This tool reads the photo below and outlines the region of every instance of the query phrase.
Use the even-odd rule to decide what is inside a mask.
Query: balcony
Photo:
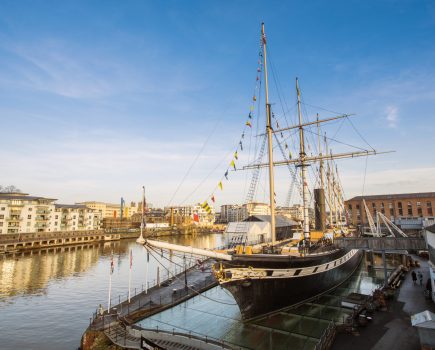
[[[21,210],[16,210],[12,209],[11,211],[10,209],[10,213],[11,217],[13,215],[19,215],[17,216],[21,215]]]
[[[16,215],[11,215],[10,217],[6,219],[6,221],[11,222],[19,222],[23,220],[23,219],[19,217],[21,216]]]
[[[37,209],[36,212],[37,215],[46,215],[50,214],[50,211],[46,209]]]
[[[49,220],[49,216],[39,215],[37,215],[35,219],[37,221],[45,221]]]

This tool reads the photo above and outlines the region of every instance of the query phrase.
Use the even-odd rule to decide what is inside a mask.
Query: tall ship
[[[220,285],[233,295],[240,309],[243,319],[250,319],[293,305],[305,302],[335,288],[349,278],[359,265],[362,258],[362,251],[355,249],[346,249],[335,246],[333,240],[338,231],[344,234],[342,212],[335,219],[334,225],[331,211],[333,199],[329,193],[328,203],[330,210],[328,227],[325,200],[325,188],[330,187],[330,168],[325,181],[324,163],[336,159],[361,157],[378,154],[374,149],[355,152],[334,154],[327,152],[307,155],[304,132],[306,127],[322,124],[350,116],[344,115],[308,122],[302,121],[301,96],[298,80],[296,78],[297,107],[298,121],[295,125],[282,128],[274,128],[272,124],[273,113],[269,102],[266,37],[263,23],[261,29],[261,49],[260,53],[264,83],[264,98],[266,116],[265,139],[267,143],[267,162],[247,165],[243,169],[253,169],[268,168],[268,176],[270,217],[270,239],[252,249],[246,241],[242,249],[230,250],[217,252],[187,247],[147,239],[144,244],[152,248],[166,249],[211,257],[218,260],[214,267],[213,271]],[[295,166],[300,180],[303,217],[301,235],[296,247],[290,248],[288,239],[281,237],[277,241],[274,172],[275,166]],[[273,137],[288,131],[296,131],[299,139],[299,153],[297,158],[289,157],[281,161],[274,161],[274,153]],[[313,239],[311,230],[309,208],[310,204],[307,169],[311,164],[319,164],[320,183],[314,191],[317,237]]]

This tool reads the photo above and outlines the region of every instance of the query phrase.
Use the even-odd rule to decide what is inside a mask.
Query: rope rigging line
[[[185,285],[186,288],[190,290],[197,295],[207,299],[214,302],[226,305],[237,305],[237,303],[230,303],[210,298],[206,296],[187,285]],[[174,279],[176,279],[184,284],[184,281],[170,271],[170,269],[164,266],[150,251],[150,255],[169,273],[167,274],[171,274]],[[154,252],[157,252],[151,246],[147,246],[148,248]],[[168,260],[165,256],[161,256],[165,259]],[[170,263],[174,263],[170,261],[169,259]]]
[[[169,206],[171,206],[173,200],[181,187],[188,176],[201,155],[212,136],[216,130],[219,123],[220,123],[221,120],[222,119],[218,118],[212,130],[207,137],[204,142],[200,150],[191,164],[181,181],[177,187],[169,202]]]
[[[202,204],[201,203],[202,208],[206,210],[208,214],[211,214],[211,209],[208,203],[209,198],[215,204],[215,194],[218,188],[223,192],[223,186],[224,178],[228,180],[229,171],[236,171],[236,162],[238,159],[238,150],[243,151],[243,144],[247,128],[251,130],[250,131],[249,152],[251,148],[252,130],[252,125],[253,115],[255,111],[255,107],[257,100],[257,94],[260,99],[261,87],[261,80],[262,64],[261,59],[262,55],[262,51],[260,49],[259,53],[258,64],[255,85],[254,90],[254,94],[250,105],[248,118],[246,122],[239,142],[236,148],[232,159],[223,176],[222,176],[210,195],[206,199]],[[258,108],[258,114],[260,114],[260,108]]]

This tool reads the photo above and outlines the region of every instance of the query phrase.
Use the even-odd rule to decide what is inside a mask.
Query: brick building
[[[346,207],[350,223],[355,226],[362,225],[368,225],[367,217],[363,202],[363,198],[371,214],[376,222],[376,213],[379,211],[403,229],[407,229],[418,230],[435,222],[435,192],[428,192],[424,193],[416,193],[394,194],[357,196],[345,202]]]

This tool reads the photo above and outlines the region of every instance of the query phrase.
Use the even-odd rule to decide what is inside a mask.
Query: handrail
[[[160,329],[157,327],[156,329],[148,328],[143,328],[139,326],[133,325],[130,327],[140,332],[144,331],[146,332],[155,333],[159,334],[160,333],[166,334],[170,336],[178,336],[186,338],[198,340],[203,342],[212,344],[220,347],[224,347],[227,343],[232,349],[235,345],[239,349],[243,349],[241,346],[227,341],[212,337],[206,336],[205,337],[201,334],[197,332],[191,332],[187,333],[179,332],[174,329],[171,331]],[[194,333],[199,334],[199,335],[192,334]]]

